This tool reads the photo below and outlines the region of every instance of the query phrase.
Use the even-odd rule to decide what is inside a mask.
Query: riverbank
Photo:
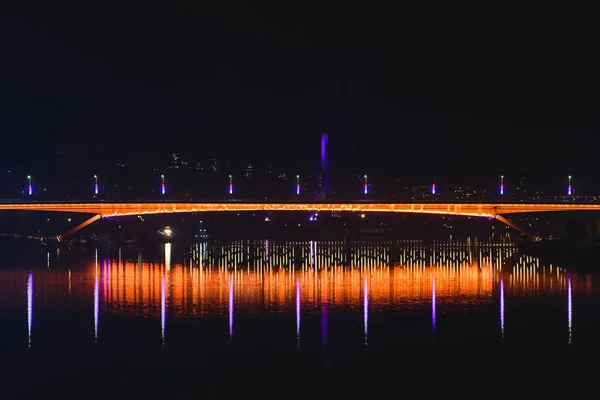
[[[539,258],[541,262],[549,264],[560,265],[565,267],[579,270],[600,271],[600,244],[594,244],[574,241],[567,239],[555,239],[553,240],[543,240],[538,242],[530,241],[525,241],[519,244],[519,250],[524,254]]]

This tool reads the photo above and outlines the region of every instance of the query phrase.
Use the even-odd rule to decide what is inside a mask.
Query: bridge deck
[[[204,212],[226,212],[269,211],[305,211],[360,212],[416,213],[431,214],[460,215],[483,217],[494,217],[505,214],[566,211],[600,211],[600,203],[593,204],[587,203],[508,203],[498,202],[494,203],[440,202],[402,202],[404,203],[359,201],[353,202],[269,202],[265,201],[255,202],[236,201],[216,202],[163,202],[22,202],[0,203],[0,210],[20,210],[81,213],[97,214],[103,217],[150,214]]]

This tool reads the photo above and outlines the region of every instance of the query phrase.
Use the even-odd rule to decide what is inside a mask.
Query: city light
[[[568,176],[568,186],[567,190],[568,196],[571,196],[572,194],[572,183],[571,185],[572,176]]]
[[[95,179],[94,188],[94,194],[97,195],[98,195],[99,191],[98,186],[98,176],[96,175],[94,175],[94,181]]]
[[[368,194],[368,179],[367,175],[364,175],[364,194]]]
[[[431,194],[435,195],[436,193],[436,185],[434,182],[431,187]]]
[[[162,180],[161,187],[161,191],[162,195],[165,195],[166,193],[165,176],[163,175],[161,175],[161,182]]]
[[[504,178],[503,174],[500,178],[500,195],[503,196],[504,194]]]
[[[300,177],[298,174],[296,177],[296,195],[299,195],[300,193]]]
[[[27,176],[28,182],[28,195],[31,196],[32,196],[33,192],[32,183],[32,179],[30,175]]]
[[[233,180],[232,175],[229,175],[229,183],[228,190],[230,195],[233,194]]]

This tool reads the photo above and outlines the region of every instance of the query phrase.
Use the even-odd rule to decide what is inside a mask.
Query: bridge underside
[[[246,203],[233,201],[221,203],[216,202],[192,203],[106,203],[102,202],[86,203],[20,203],[0,204],[0,210],[19,210],[80,213],[95,214],[92,218],[77,226],[58,238],[63,239],[101,218],[132,215],[202,212],[227,212],[270,211],[371,212],[434,214],[495,218],[529,236],[532,236],[501,215],[507,214],[566,211],[600,211],[600,204],[527,204],[446,203],[290,203]]]

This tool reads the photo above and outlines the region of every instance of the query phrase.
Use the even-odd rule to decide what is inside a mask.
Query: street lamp
[[[94,187],[94,195],[98,195],[99,191],[98,184],[98,176],[96,175],[94,175],[94,182],[95,180]]]
[[[164,195],[166,194],[165,175],[161,175],[161,194]]]
[[[31,196],[32,196],[33,192],[32,183],[32,178],[29,174],[27,177],[28,183],[28,195]]]
[[[368,192],[368,179],[367,175],[364,175],[364,194],[367,194]]]
[[[233,194],[233,180],[232,175],[229,175],[229,183],[228,190],[230,195]]]
[[[570,196],[572,195],[572,185],[571,183],[572,177],[570,174],[568,177],[568,187],[567,191],[569,197]]]
[[[500,195],[503,196],[504,194],[504,175],[501,175],[500,180]]]
[[[300,193],[300,177],[298,174],[296,177],[296,194],[299,195]]]

